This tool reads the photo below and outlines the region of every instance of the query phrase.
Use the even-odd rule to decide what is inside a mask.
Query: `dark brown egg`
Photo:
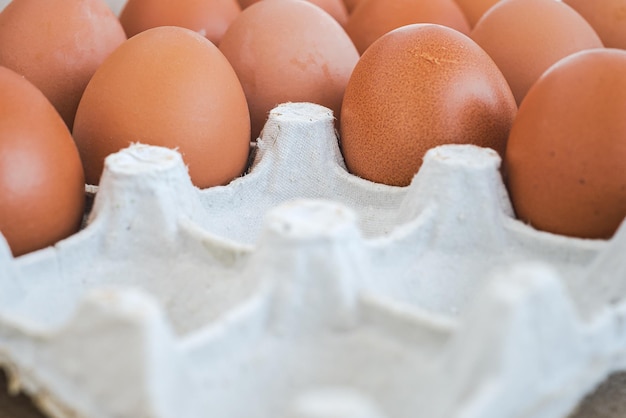
[[[22,76],[0,65],[0,230],[6,239],[15,257],[53,244],[77,231],[82,219],[84,203],[84,185],[83,172],[76,146],[64,121],[42,92]]]
[[[519,218],[538,229],[559,234],[587,238],[608,238],[613,234],[626,215],[626,120],[624,113],[626,106],[626,50],[602,48],[580,52],[561,60],[547,71],[531,88],[521,104],[512,128],[506,154],[505,165],[508,175],[508,187],[515,210]]]
[[[457,31],[440,25],[428,24],[414,24],[397,29],[378,39],[363,55],[354,70],[346,89],[341,116],[341,147],[348,170],[354,174],[375,182],[401,186],[408,185],[422,164],[422,157],[428,149],[439,145],[453,143],[471,144],[492,148],[503,156],[511,124],[516,111],[515,101],[503,75],[485,52],[469,38]]]
[[[224,184],[241,175],[246,166],[249,152],[250,121],[244,93],[233,69],[215,45],[194,31],[174,26],[163,26],[144,31],[125,42],[107,58],[91,79],[79,104],[73,133],[84,164],[86,181],[90,184],[98,184],[105,157],[136,142],[179,149],[188,168],[193,183],[201,188]]]
[[[44,93],[55,107],[71,130],[79,100],[89,80],[99,66],[110,53],[127,38],[117,18],[103,0],[13,0],[0,14],[0,65],[7,67],[23,75]]]

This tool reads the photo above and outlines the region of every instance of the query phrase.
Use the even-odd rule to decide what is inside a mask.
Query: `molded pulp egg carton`
[[[539,232],[515,219],[499,171],[500,157],[492,150],[466,145],[449,145],[431,149],[409,187],[395,187],[372,183],[348,174],[341,157],[331,111],[313,104],[293,103],[275,107],[259,140],[250,172],[228,185],[201,190],[193,186],[179,154],[174,150],[136,144],[109,157],[85,229],[51,247],[13,259],[5,241],[0,240],[0,363],[9,371],[12,390],[25,390],[48,415],[60,418],[220,418],[563,418],[610,373],[626,369],[626,230],[623,226],[611,240],[582,240]]]

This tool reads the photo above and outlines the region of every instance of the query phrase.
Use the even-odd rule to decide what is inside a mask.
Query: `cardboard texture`
[[[625,368],[626,227],[622,227],[612,240],[580,240],[537,231],[515,219],[499,171],[500,157],[491,150],[465,145],[449,145],[430,150],[410,186],[403,188],[375,184],[350,175],[343,165],[330,110],[310,103],[291,103],[276,107],[270,114],[249,173],[226,186],[200,190],[194,187],[177,151],[137,144],[110,156],[84,230],[52,247],[14,259],[5,244],[0,246],[0,362],[10,370],[14,386],[28,393],[45,412],[55,418],[180,417],[302,417],[565,418],[601,381]]]

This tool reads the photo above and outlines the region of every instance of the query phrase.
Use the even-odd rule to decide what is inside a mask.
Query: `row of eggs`
[[[203,188],[226,184],[246,171],[251,140],[257,139],[270,109],[285,101],[308,101],[329,107],[336,116],[342,152],[349,172],[368,180],[405,187],[419,169],[425,151],[445,143],[470,143],[495,149],[504,158],[503,172],[518,217],[540,229],[560,234],[590,238],[610,238],[626,214],[626,127],[621,116],[626,103],[626,54],[619,26],[605,16],[618,17],[626,1],[599,2],[540,0],[469,1],[360,0],[340,4],[347,12],[344,20],[328,5],[300,0],[226,1],[169,2],[128,0],[118,18],[102,0],[13,0],[0,14],[0,229],[16,256],[50,245],[78,230],[84,206],[84,183],[97,185],[105,157],[135,141],[180,149],[195,185]],[[212,16],[198,28],[197,16]]]

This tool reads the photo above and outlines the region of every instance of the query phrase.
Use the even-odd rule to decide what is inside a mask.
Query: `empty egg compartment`
[[[13,259],[6,244],[0,250],[0,361],[9,372],[13,389],[22,388],[49,416],[98,418],[137,417],[294,417],[565,418],[594,387],[612,373],[626,369],[626,302],[626,230],[623,226],[610,241],[582,240],[537,231],[515,219],[499,171],[500,157],[491,150],[465,145],[448,145],[430,150],[410,186],[402,188],[371,183],[346,173],[339,148],[331,111],[310,103],[287,103],[271,111],[249,173],[226,186],[200,190],[193,186],[177,151],[137,144],[110,156],[85,229],[49,248]]]

